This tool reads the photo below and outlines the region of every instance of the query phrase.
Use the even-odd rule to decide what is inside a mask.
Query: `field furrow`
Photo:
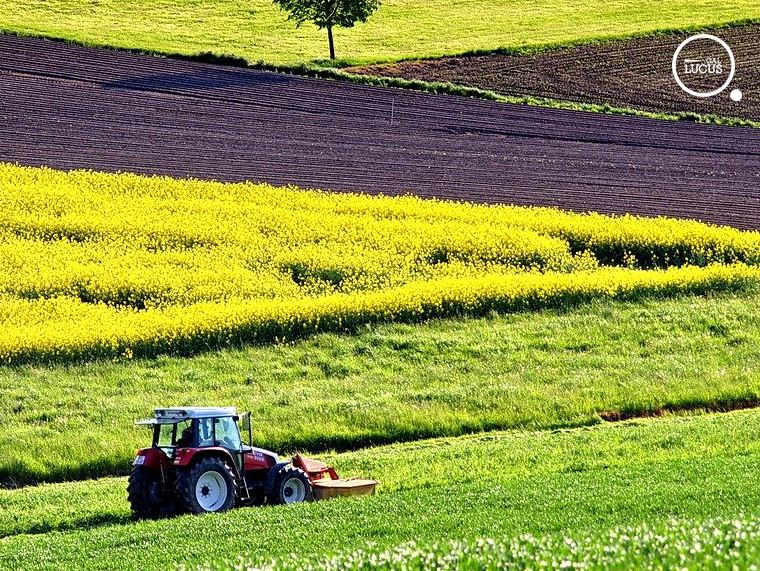
[[[690,33],[674,34],[573,47],[526,55],[493,54],[359,67],[349,70],[356,73],[440,82],[446,82],[494,91],[507,95],[539,97],[565,101],[612,105],[658,112],[690,112],[759,120],[760,116],[760,100],[757,95],[760,87],[760,45],[757,41],[760,26],[750,25],[718,29],[709,31],[728,43],[735,57],[736,72],[729,89],[718,96],[703,98],[693,97],[679,88],[672,77],[671,60],[678,46]],[[729,91],[736,87],[745,94],[741,101],[735,102],[729,98]]]
[[[93,49],[39,40],[3,36],[0,40],[0,160],[67,169],[121,170],[233,181],[246,180],[369,193],[408,194],[478,202],[557,206],[575,210],[687,217],[745,228],[760,227],[760,131],[754,130],[527,107],[447,96],[438,96]]]

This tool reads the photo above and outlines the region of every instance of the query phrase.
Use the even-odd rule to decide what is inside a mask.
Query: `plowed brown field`
[[[690,217],[747,228],[760,228],[760,130],[652,120],[495,103],[458,97],[431,95],[86,48],[39,40],[0,37],[0,160],[67,169],[121,170],[227,180],[250,180],[347,191],[394,194],[407,193],[468,201],[558,206],[576,210]]]
[[[760,26],[747,26],[711,31],[728,43],[736,58],[736,73],[730,87],[719,95],[704,99],[691,96],[678,87],[672,75],[671,62],[677,47],[689,34],[630,40],[597,45],[556,50],[533,55],[511,56],[497,54],[349,68],[352,72],[372,75],[447,82],[495,91],[507,95],[543,97],[565,101],[625,106],[659,112],[687,111],[760,120]],[[745,96],[738,104],[729,98],[730,89],[739,88]],[[716,55],[722,56],[728,74],[728,55],[718,47]]]

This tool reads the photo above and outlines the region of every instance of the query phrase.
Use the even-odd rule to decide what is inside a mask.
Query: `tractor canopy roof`
[[[228,417],[236,415],[236,409],[233,407],[174,407],[155,409],[155,417],[153,418],[137,422],[138,425],[163,424],[173,424],[184,420],[196,418],[205,418]]]

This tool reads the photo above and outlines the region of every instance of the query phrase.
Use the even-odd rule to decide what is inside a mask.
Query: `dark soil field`
[[[576,210],[688,217],[746,228],[760,228],[760,130],[596,114],[508,104],[450,96],[440,96],[85,48],[39,40],[0,36],[0,160],[67,169],[119,170],[225,180],[249,180],[346,191],[394,194],[407,193],[478,202],[557,206]]]
[[[352,68],[347,71],[372,75],[447,82],[495,91],[507,95],[530,96],[585,103],[609,104],[659,112],[687,111],[760,120],[760,25],[715,30],[711,33],[726,41],[733,51],[736,61],[736,74],[730,86],[718,96],[699,99],[679,89],[673,77],[671,67],[673,55],[680,43],[691,34],[686,34],[639,39],[557,50],[533,55],[513,56],[495,54]],[[714,55],[721,57],[727,75],[729,64],[727,52],[718,48]],[[738,103],[731,100],[729,94],[735,87],[742,91],[743,99]],[[716,43],[706,40],[712,50],[716,49]],[[688,44],[697,48],[700,44]]]

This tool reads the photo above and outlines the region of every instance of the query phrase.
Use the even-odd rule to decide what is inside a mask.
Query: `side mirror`
[[[253,445],[252,437],[251,416],[251,412],[248,412],[243,415],[242,420],[242,429],[244,433],[247,432],[249,437],[248,443],[249,447]]]

